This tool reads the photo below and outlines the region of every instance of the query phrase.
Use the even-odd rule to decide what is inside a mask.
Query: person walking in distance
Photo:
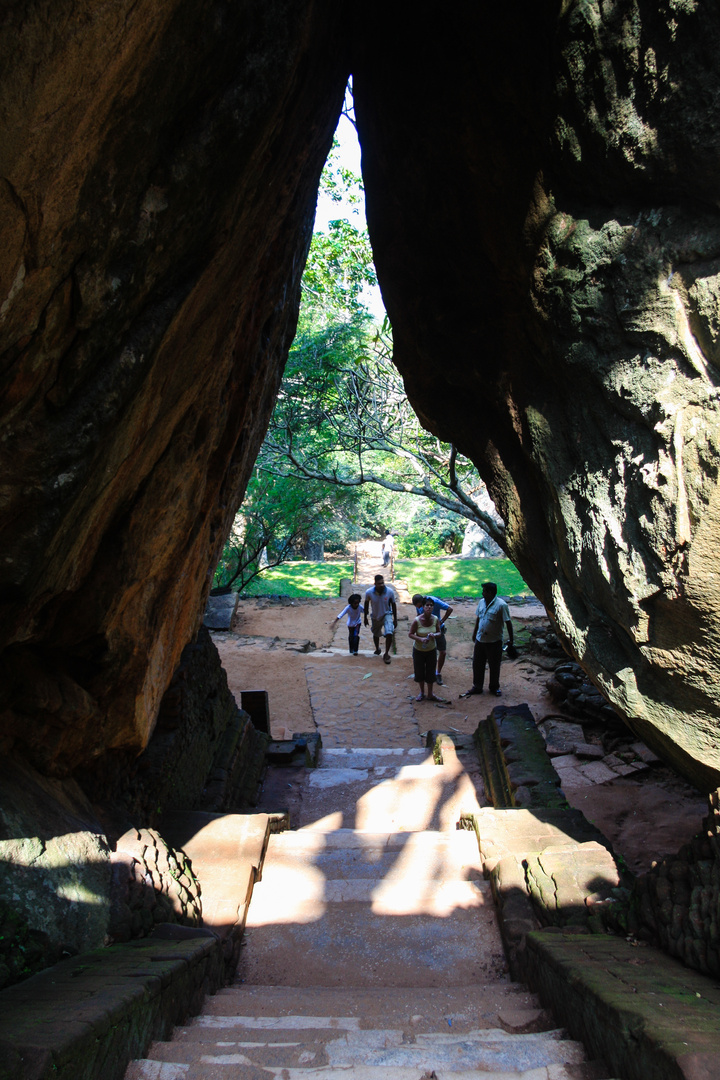
[[[375,655],[380,655],[380,635],[385,634],[385,651],[383,659],[386,664],[391,664],[390,651],[394,633],[397,623],[397,615],[396,596],[394,590],[385,584],[383,575],[379,574],[374,577],[374,586],[366,591],[364,605],[364,625],[368,627],[368,612],[372,605],[372,634],[375,646]]]
[[[420,593],[412,596],[412,602],[419,616],[422,612],[426,598],[433,601],[433,615],[439,620],[440,634],[436,641],[437,647],[436,651],[437,665],[435,676],[435,681],[438,685],[443,686],[442,670],[445,664],[447,644],[444,625],[454,609],[442,600],[434,596],[423,597]]]
[[[413,641],[413,659],[414,679],[419,685],[419,693],[416,700],[421,701],[425,699],[425,683],[428,688],[427,699],[431,701],[440,700],[433,695],[433,686],[435,675],[437,640],[441,634],[440,621],[433,613],[433,600],[429,597],[424,600],[421,612],[412,623],[408,635]]]
[[[389,565],[394,545],[394,539],[389,529],[386,532],[382,547],[382,557],[384,568]]]
[[[473,660],[473,686],[461,697],[466,697],[483,692],[486,664],[489,669],[489,693],[497,696],[501,695],[499,682],[502,653],[503,629],[507,626],[509,645],[513,645],[514,633],[508,607],[505,601],[497,596],[497,584],[488,581],[482,585],[482,597],[479,601],[476,610],[476,619],[473,634],[474,647]]]
[[[350,655],[358,655],[360,629],[361,627],[362,612],[360,606],[362,598],[360,594],[355,593],[349,596],[347,605],[336,618],[331,622],[335,623],[347,615],[348,637],[348,648]]]

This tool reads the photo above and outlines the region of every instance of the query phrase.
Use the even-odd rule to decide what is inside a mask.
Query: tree
[[[276,476],[289,476],[357,492],[371,484],[404,498],[421,498],[482,527],[500,547],[504,547],[504,529],[473,463],[423,429],[408,401],[400,375],[392,363],[392,333],[387,319],[378,327],[363,304],[363,288],[377,284],[369,236],[346,218],[338,218],[313,237],[302,285],[302,303],[297,334],[288,361],[276,408],[258,462],[259,468]],[[352,216],[362,199],[362,180],[338,164],[335,145],[321,177],[321,190],[339,205],[343,204]],[[343,111],[354,124],[351,89]]]
[[[501,548],[504,544],[504,527],[492,507],[484,485],[472,463],[452,445],[444,443],[423,429],[408,401],[400,375],[392,363],[390,331],[387,321],[379,328],[365,315],[359,314],[348,321],[308,330],[296,339],[259,462],[263,469],[279,476],[290,476],[350,489],[371,483],[402,495],[416,495],[481,526]]]
[[[400,375],[393,365],[391,333],[387,317],[381,327],[371,318],[363,301],[363,289],[377,284],[368,232],[350,221],[362,202],[362,179],[339,164],[336,144],[321,177],[321,191],[349,215],[329,221],[327,230],[314,233],[302,282],[302,300],[297,331],[274,413],[257,462],[256,475],[218,568],[226,585],[240,582],[242,588],[260,572],[259,559],[264,546],[272,551],[272,566],[293,555],[303,531],[302,521],[310,512],[315,533],[348,541],[361,523],[377,531],[380,521],[397,521],[398,501],[412,504],[407,519],[414,517],[419,543],[427,545],[432,529],[417,505],[422,499],[442,510],[445,541],[454,545],[459,529],[453,529],[453,519],[477,523],[503,548],[504,528],[472,463],[422,428],[408,401]],[[393,496],[393,503],[370,497],[370,489]],[[346,100],[345,113],[353,123],[351,94]]]
[[[215,572],[213,594],[228,592],[232,586],[240,592],[256,577],[266,569],[280,564],[295,555],[298,548],[307,546],[309,541],[324,539],[326,528],[334,524],[339,508],[342,516],[342,506],[325,485],[256,469],[248,485],[245,498],[237,515]],[[267,552],[267,563],[262,560],[263,552]]]

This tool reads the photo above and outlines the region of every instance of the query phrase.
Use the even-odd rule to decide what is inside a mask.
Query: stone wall
[[[664,951],[683,960],[688,966],[716,977],[720,977],[720,790],[709,795],[709,809],[700,832],[674,856],[669,855],[653,865],[652,869],[636,879],[626,916],[619,921],[621,929],[660,946]]]
[[[161,719],[146,751],[136,759],[125,751],[101,756],[92,770],[78,770],[75,779],[46,779],[18,756],[0,763],[0,923],[4,930],[7,957],[0,949],[0,984],[14,982],[59,959],[62,954],[84,952],[111,942],[144,936],[159,922],[175,922],[191,926],[201,925],[201,887],[183,852],[173,850],[152,826],[164,810],[240,808],[255,796],[262,768],[267,737],[254,729],[248,715],[237,708],[211,636],[204,628],[186,649],[159,711]],[[25,950],[31,963],[18,963]]]
[[[25,977],[38,968],[58,960],[63,952],[74,954],[103,945],[107,931],[110,902],[110,844],[95,811],[76,782],[47,780],[19,758],[0,761],[0,908],[3,912],[3,935],[5,946],[14,942],[7,973],[0,973],[0,983]],[[26,948],[31,941],[32,964],[20,965],[16,954]]]
[[[119,839],[111,856],[112,876],[111,899],[108,935],[112,942],[123,942],[148,935],[158,923],[176,923],[183,926],[202,927],[201,887],[186,853],[172,849],[155,829],[131,829]]]

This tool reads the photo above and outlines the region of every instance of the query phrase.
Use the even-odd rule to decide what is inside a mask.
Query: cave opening
[[[202,619],[209,577],[257,461],[293,340],[319,180],[352,67],[374,255],[393,328],[393,357],[423,429],[456,448],[479,469],[503,523],[503,544],[580,666],[647,747],[705,793],[720,782],[720,634],[717,365],[720,234],[716,192],[719,15],[711,5],[673,4],[672,17],[641,1],[630,21],[598,4],[535,5],[520,27],[514,10],[463,5],[446,17],[411,20],[390,11],[377,34],[368,23],[349,34],[346,13],[316,4],[230,5],[129,5],[122,20],[112,4],[64,25],[64,11],[8,9],[2,37],[3,145],[0,352],[2,359],[2,558],[0,565],[2,843],[83,833],[106,878],[109,856],[98,837],[211,794],[215,807],[236,796],[215,755],[253,756],[256,743],[226,693]],[[101,822],[104,799],[123,813]]]

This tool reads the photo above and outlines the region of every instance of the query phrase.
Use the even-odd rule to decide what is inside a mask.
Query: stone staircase
[[[147,1058],[131,1063],[125,1080],[257,1080],[262,1075],[291,1080],[314,1080],[341,1075],[349,1080],[540,1080],[602,1080],[608,1073],[585,1057],[582,1045],[566,1038],[523,985],[509,980],[493,902],[474,832],[455,828],[461,816],[477,806],[475,787],[464,782],[462,764],[450,750],[439,766],[428,753],[347,750],[322,754],[319,769],[307,772],[314,782],[298,829],[271,835],[260,881],[255,887],[248,914],[245,939],[235,984],[207,1001],[203,1014],[175,1032],[172,1042],[154,1042]],[[345,827],[342,822],[360,818],[364,827]]]

